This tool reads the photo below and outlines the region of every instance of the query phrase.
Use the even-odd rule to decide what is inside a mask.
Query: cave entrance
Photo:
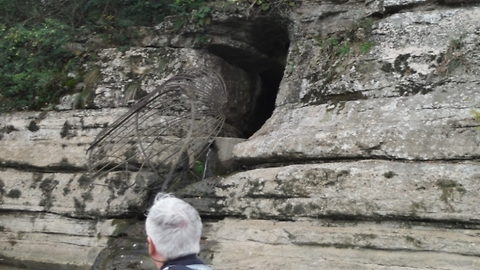
[[[275,103],[280,83],[283,77],[290,43],[288,30],[285,24],[278,19],[266,18],[261,18],[249,21],[239,21],[231,20],[216,26],[219,33],[223,38],[206,46],[206,49],[211,53],[220,57],[231,64],[239,67],[250,74],[259,81],[260,89],[251,89],[251,92],[255,92],[251,110],[242,120],[241,132],[244,138],[248,138],[261,128],[261,127],[272,114],[275,108]],[[235,33],[230,39],[225,40],[224,32]]]

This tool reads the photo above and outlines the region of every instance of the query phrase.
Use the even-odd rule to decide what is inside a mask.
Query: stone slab
[[[213,238],[217,244],[214,248],[214,256],[211,262],[212,269],[256,269],[261,265],[262,269],[294,268],[299,269],[372,269],[376,270],[431,269],[477,269],[480,265],[478,254],[479,250],[473,251],[478,240],[478,230],[450,230],[443,228],[431,228],[413,225],[363,222],[353,221],[342,224],[333,220],[305,220],[292,222],[259,220],[241,220],[230,218],[213,224],[211,229],[206,234],[206,239]],[[461,249],[469,255],[462,255]]]
[[[0,161],[3,167],[34,167],[58,169],[86,169],[87,155],[86,151],[98,132],[126,112],[125,108],[117,109],[89,110],[61,112],[25,112],[13,114],[0,114]]]
[[[209,179],[184,189],[179,195],[185,197],[205,215],[241,216],[252,218],[288,220],[306,217],[322,217],[340,219],[373,220],[411,220],[435,222],[459,222],[463,224],[480,224],[480,213],[477,206],[480,202],[480,163],[468,162],[454,164],[437,162],[414,163],[404,162],[366,160],[359,162],[349,162],[295,165],[251,170],[234,174],[225,178]]]
[[[137,173],[131,173],[127,175],[121,172],[109,173],[105,178],[92,180],[83,173],[43,173],[25,172],[12,169],[0,171],[1,188],[0,199],[0,211],[44,211],[68,216],[96,218],[101,217],[113,217],[134,215],[146,209],[149,180]]]
[[[446,85],[437,91],[406,97],[369,99],[294,108],[284,107],[277,108],[272,116],[260,130],[245,142],[236,145],[232,153],[242,162],[250,162],[255,163],[280,161],[284,163],[309,160],[350,159],[367,159],[372,158],[406,160],[466,160],[480,157],[480,132],[474,128],[480,126],[480,122],[474,120],[472,111],[480,111],[480,95],[472,83],[464,88],[459,85]]]
[[[3,212],[0,216],[0,257],[14,264],[20,263],[22,266],[32,268],[53,266],[57,269],[90,269],[101,250],[106,247],[110,236],[114,235],[116,228],[112,220],[98,219],[100,220],[82,220],[46,213],[22,212]]]

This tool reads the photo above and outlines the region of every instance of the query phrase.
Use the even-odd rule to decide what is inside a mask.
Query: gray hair
[[[154,202],[148,213],[146,221],[146,233],[152,240],[155,246],[157,252],[168,260],[191,254],[197,254],[200,250],[200,241],[202,229],[202,224],[201,219],[197,211],[193,206],[182,200],[177,198],[170,194],[162,193],[158,193],[155,198]]]

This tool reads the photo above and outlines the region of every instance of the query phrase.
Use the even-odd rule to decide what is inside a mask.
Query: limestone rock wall
[[[148,203],[147,193],[125,188],[130,181],[134,181],[134,177],[125,179],[116,185],[111,182],[115,177],[109,176],[103,184],[92,184],[86,176],[86,150],[97,132],[114,117],[119,117],[124,110],[104,110],[100,111],[39,112],[7,114],[0,117],[4,132],[0,141],[0,160],[1,164],[0,177],[0,241],[2,262],[35,269],[47,269],[53,267],[68,269],[91,269],[99,253],[107,247],[110,237],[117,237],[120,230],[118,219],[134,216]]]
[[[141,217],[149,202],[148,177],[136,172],[111,174],[102,182],[86,182],[86,150],[98,132],[128,110],[127,106],[143,91],[149,92],[175,72],[203,66],[221,69],[232,91],[231,112],[248,134],[259,122],[249,125],[255,117],[268,119],[253,136],[235,145],[233,156],[240,169],[236,172],[207,179],[189,186],[176,193],[199,209],[205,224],[201,257],[215,269],[471,269],[480,269],[479,231],[480,131],[471,111],[480,111],[479,60],[480,10],[475,1],[297,1],[294,7],[263,13],[239,2],[220,8],[213,2],[212,23],[201,29],[188,24],[176,32],[171,32],[175,18],[145,32],[140,46],[123,52],[114,48],[96,52],[99,61],[85,65],[98,71],[99,80],[91,86],[94,96],[85,110],[72,110],[79,95],[66,97],[55,111],[6,114],[0,116],[0,255],[5,263],[44,269],[54,266],[66,269],[152,269],[147,256]],[[277,84],[278,91],[271,116],[252,104],[267,105],[272,86]]]
[[[478,195],[480,135],[476,129],[480,124],[473,119],[472,111],[479,110],[478,55],[480,10],[474,6],[460,7],[429,2],[393,1],[353,2],[339,3],[304,2],[290,14],[290,46],[283,79],[276,100],[276,109],[264,126],[246,141],[238,144],[233,151],[235,158],[252,169],[231,176],[217,179],[208,186],[202,183],[187,188],[182,193],[206,215],[230,217],[214,224],[207,237],[217,242],[211,263],[216,269],[273,269],[284,268],[307,269],[475,269],[480,268],[475,242],[479,227],[479,214],[476,209]],[[368,52],[362,52],[361,46],[372,45]]]

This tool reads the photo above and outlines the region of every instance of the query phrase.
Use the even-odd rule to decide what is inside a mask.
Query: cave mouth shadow
[[[232,20],[224,23],[223,27],[236,34],[231,38],[237,46],[234,46],[227,43],[210,44],[206,46],[208,52],[220,57],[227,62],[240,68],[259,80],[261,87],[260,92],[251,95],[256,97],[254,109],[242,119],[242,125],[240,128],[244,138],[248,138],[261,128],[264,123],[270,118],[275,108],[275,104],[278,90],[284,74],[290,43],[288,28],[283,20],[279,18],[268,18],[259,18],[249,21],[239,21]],[[251,89],[252,92],[257,90]]]

